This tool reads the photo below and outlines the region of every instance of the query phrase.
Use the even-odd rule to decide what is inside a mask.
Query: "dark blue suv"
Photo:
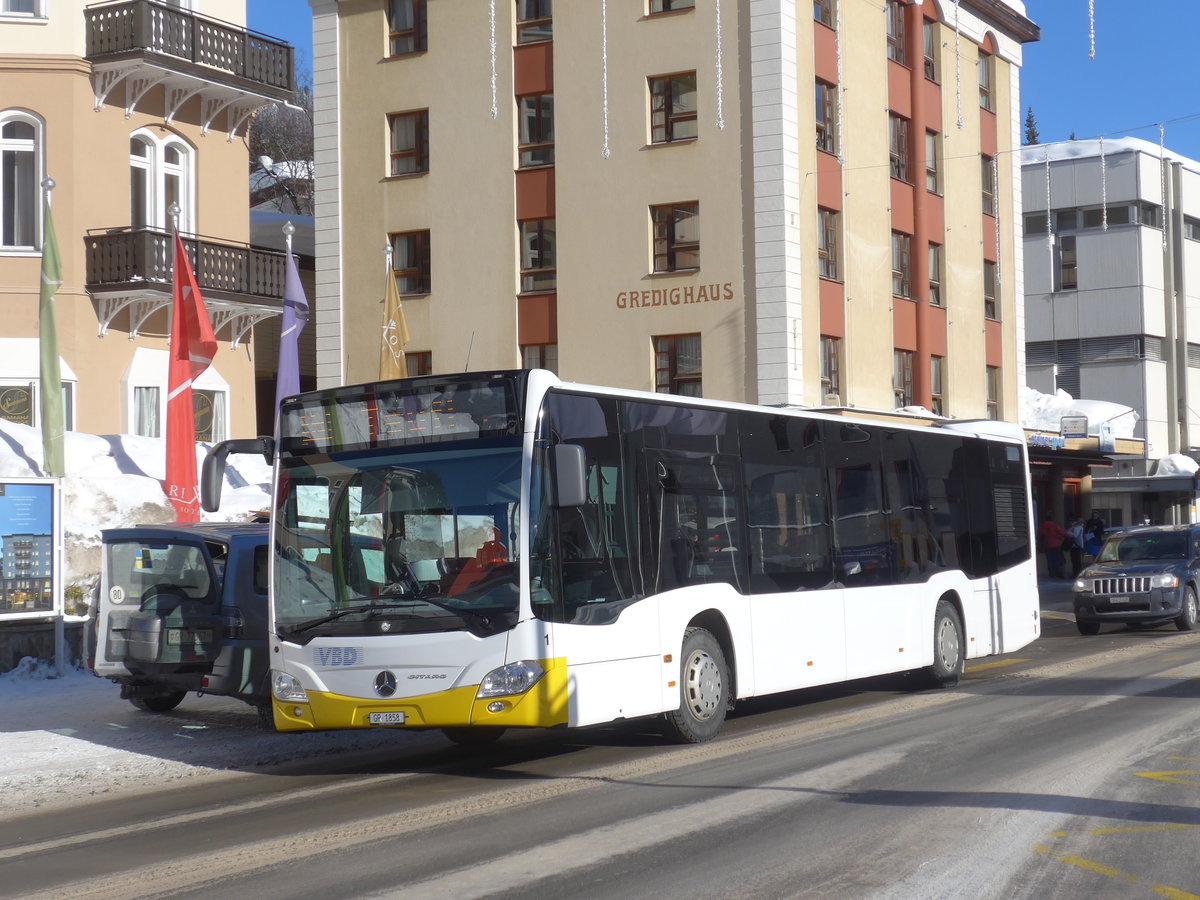
[[[1082,571],[1073,584],[1073,602],[1078,630],[1082,635],[1095,635],[1104,623],[1135,625],[1160,624],[1173,620],[1180,631],[1191,631],[1197,626],[1200,585],[1200,525],[1136,527],[1113,533],[1106,540],[1094,562]]]

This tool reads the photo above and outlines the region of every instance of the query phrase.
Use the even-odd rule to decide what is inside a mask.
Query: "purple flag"
[[[299,393],[300,389],[299,378],[298,341],[300,333],[308,322],[309,307],[293,257],[289,252],[287,256],[277,378],[276,405],[276,419],[283,398]]]

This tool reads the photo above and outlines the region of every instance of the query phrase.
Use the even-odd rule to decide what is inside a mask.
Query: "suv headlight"
[[[1152,577],[1151,581],[1152,587],[1167,588],[1174,588],[1179,586],[1179,577],[1172,573],[1161,573]]]
[[[524,660],[502,666],[486,674],[481,681],[477,694],[478,698],[518,695],[527,692],[544,674],[544,668],[535,660]]]
[[[1083,577],[1079,577],[1074,580],[1071,588],[1073,592],[1084,592],[1088,590],[1088,579]]]
[[[278,670],[272,670],[272,691],[275,698],[283,703],[309,703],[306,692],[301,685],[298,679],[288,673]]]

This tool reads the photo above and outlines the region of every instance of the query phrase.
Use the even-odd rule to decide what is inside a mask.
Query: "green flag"
[[[55,313],[55,294],[62,283],[61,262],[51,216],[48,196],[44,202],[44,227],[41,273],[39,316],[40,354],[40,415],[43,444],[43,468],[46,475],[62,477],[65,473],[63,445],[64,415],[60,362]]]

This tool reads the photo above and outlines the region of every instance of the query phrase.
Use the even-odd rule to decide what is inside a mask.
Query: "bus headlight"
[[[272,670],[272,689],[274,697],[278,700],[285,703],[309,703],[306,692],[295,677],[285,672],[278,670]]]
[[[477,694],[477,698],[518,695],[527,691],[544,675],[544,669],[537,661],[524,660],[505,665],[493,670],[485,675],[480,684]]]

